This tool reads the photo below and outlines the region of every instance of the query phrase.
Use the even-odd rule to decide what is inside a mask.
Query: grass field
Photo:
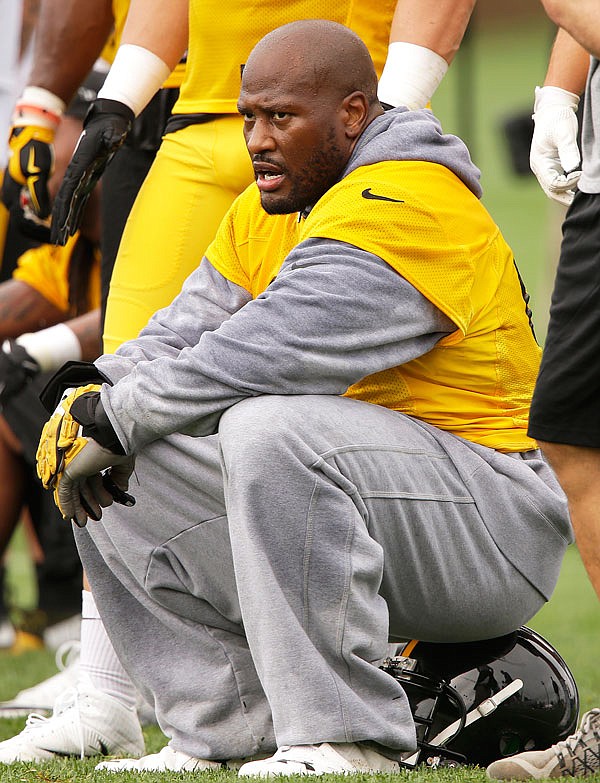
[[[552,599],[529,624],[548,639],[557,648],[572,670],[579,687],[582,712],[600,704],[600,668],[598,664],[598,641],[600,637],[600,613],[595,595],[588,581],[576,549],[572,546],[567,554],[556,591]],[[89,780],[98,781],[116,781],[113,774],[94,771],[95,760],[59,759],[49,763],[34,763],[0,766],[0,783],[72,783]],[[17,690],[26,687],[56,672],[52,654],[46,651],[34,651],[15,657],[0,657],[0,700],[11,697]],[[418,770],[393,776],[395,780],[407,779],[416,783],[445,783],[449,781],[460,783],[475,781],[482,783],[487,779],[483,770],[476,768],[463,768],[455,770]],[[168,773],[123,774],[117,777],[125,783],[142,780],[146,783],[173,783],[186,779],[233,783],[237,778],[234,772],[215,773],[211,772],[191,775]],[[166,740],[156,727],[145,730],[147,752],[157,752]],[[13,736],[24,726],[24,719],[0,720],[0,740]],[[600,773],[589,779],[594,783],[600,783]],[[379,775],[372,778],[391,779],[390,775]]]
[[[502,131],[503,121],[512,113],[531,110],[533,87],[542,81],[552,31],[549,25],[536,23],[509,30],[480,30],[475,26],[468,44],[460,54],[434,101],[434,110],[440,116],[446,130],[466,136],[471,144],[473,158],[482,171],[485,201],[513,248],[523,276],[531,294],[538,336],[544,338],[550,289],[553,275],[562,209],[546,199],[533,177],[516,176],[511,170]],[[598,651],[600,644],[600,614],[598,602],[588,582],[576,549],[572,547],[567,554],[558,587],[551,601],[530,623],[558,649],[571,668],[578,683],[583,711],[600,704],[600,670]],[[20,764],[0,769],[0,783],[65,783],[116,779],[107,773],[93,772],[96,761],[61,759],[49,764]],[[17,691],[54,673],[53,655],[45,651],[27,653],[17,658],[0,656],[0,700],[11,697]],[[10,578],[15,596],[20,606],[32,605],[34,595],[28,562],[20,538],[10,552]],[[417,771],[395,775],[393,779],[432,783],[486,781],[483,770],[467,768],[454,770]],[[203,779],[217,783],[236,780],[235,774],[226,772],[195,775],[146,773],[142,775],[124,774],[117,777],[125,783],[141,779],[147,783],[172,783],[186,779]],[[0,740],[12,736],[22,728],[24,720],[0,721]],[[159,730],[146,730],[147,752],[158,751],[165,741]],[[599,774],[589,780],[600,783]]]

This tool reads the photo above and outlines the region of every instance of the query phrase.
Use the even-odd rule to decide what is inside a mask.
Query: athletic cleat
[[[34,713],[29,715],[24,729],[16,736],[0,743],[0,763],[8,764],[20,761],[45,761],[60,756],[85,756],[126,754],[130,756],[143,754],[144,741],[135,710],[127,707],[114,698],[96,689],[88,681],[80,682],[78,687],[69,689],[56,700],[53,714],[48,718]]]
[[[283,746],[270,758],[246,763],[239,770],[239,776],[260,777],[298,775],[320,775],[329,773],[344,774],[388,772],[399,772],[399,764],[363,745],[348,743],[325,743],[317,745]]]
[[[596,708],[584,714],[577,732],[546,750],[524,752],[513,756],[497,760],[487,767],[487,775],[493,779],[530,779],[553,778],[565,776],[583,777],[598,773],[600,769],[600,709]]]
[[[198,772],[210,770],[231,769],[238,769],[246,760],[213,761],[194,757],[174,749],[167,745],[159,753],[144,756],[137,759],[125,759],[105,761],[98,764],[94,769],[116,773],[128,771],[145,771]]]
[[[76,686],[78,678],[79,641],[71,641],[60,646],[56,652],[55,658],[59,672],[47,679],[16,694],[14,698],[5,702],[0,702],[0,718],[10,718],[26,716],[33,712],[49,715],[52,711],[56,699],[67,690]]]

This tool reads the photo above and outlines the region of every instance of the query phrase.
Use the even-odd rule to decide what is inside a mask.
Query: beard
[[[266,193],[261,193],[261,205],[268,214],[288,214],[301,211],[308,207],[313,205],[338,181],[347,161],[347,154],[342,151],[336,142],[334,130],[331,129],[324,143],[320,149],[316,149],[307,161],[301,172],[297,174],[290,174],[289,169],[284,170],[291,185],[287,194],[281,195]]]

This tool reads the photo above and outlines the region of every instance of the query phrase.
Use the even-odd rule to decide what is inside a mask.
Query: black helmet
[[[407,693],[417,730],[418,750],[404,758],[404,765],[410,767],[420,764],[452,766],[463,764],[486,766],[494,760],[527,750],[545,749],[575,732],[578,718],[579,698],[575,680],[565,662],[547,640],[529,628],[522,627],[515,632],[495,639],[466,643],[433,643],[413,641],[404,646],[399,655],[386,659],[381,667],[397,679]]]

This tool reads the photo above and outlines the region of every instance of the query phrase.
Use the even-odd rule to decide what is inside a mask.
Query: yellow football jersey
[[[367,377],[347,390],[347,396],[398,410],[476,443],[507,452],[524,451],[537,446],[526,434],[529,407],[541,353],[534,337],[513,254],[484,206],[449,169],[434,163],[400,161],[361,166],[328,191],[313,208],[305,221],[297,222],[297,215],[269,216],[261,209],[258,189],[252,184],[236,201],[206,255],[219,272],[256,296],[266,288],[295,244],[312,237],[330,238],[357,246],[385,260],[454,322],[458,328],[421,358]]]
[[[77,233],[63,246],[45,244],[25,252],[19,259],[13,274],[13,279],[20,280],[33,288],[60,310],[68,316],[70,307],[69,300],[69,269],[71,261],[71,256],[79,234]],[[94,263],[89,275],[88,298],[91,310],[100,306],[100,254],[98,250],[94,255]]]
[[[286,215],[269,215],[261,207],[258,188],[253,183],[235,201],[224,219],[214,240],[206,251],[206,256],[214,267],[225,277],[246,290],[255,298],[267,288],[270,283],[277,275],[284,259],[298,242],[299,228],[297,213]]]
[[[227,4],[219,0],[190,0],[188,64],[179,99],[173,113],[235,113],[241,82],[241,71],[248,55],[257,42],[269,32],[282,25],[300,19],[321,18],[338,22],[354,30],[367,45],[380,75],[386,59],[391,23],[397,0],[284,0],[233,0]]]

